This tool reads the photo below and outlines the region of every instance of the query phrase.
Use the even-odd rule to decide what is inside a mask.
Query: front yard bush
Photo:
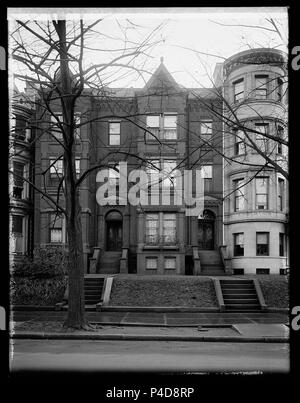
[[[67,283],[67,273],[68,255],[62,247],[48,246],[47,247],[35,249],[33,258],[26,257],[12,268],[11,285],[11,300],[12,304],[37,305],[51,305],[62,300],[63,298]]]

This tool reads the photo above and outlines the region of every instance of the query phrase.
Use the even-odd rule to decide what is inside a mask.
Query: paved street
[[[76,370],[127,371],[191,372],[243,371],[284,372],[289,371],[289,348],[287,344],[267,343],[219,343],[152,341],[119,341],[105,340],[101,341],[81,340],[13,340],[13,358],[11,362],[11,371],[22,370]]]

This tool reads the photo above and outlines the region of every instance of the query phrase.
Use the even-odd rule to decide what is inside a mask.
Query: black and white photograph
[[[296,57],[300,49],[289,50],[289,7],[114,7],[108,8],[58,7],[7,7],[7,14],[7,73],[8,77],[9,303],[9,370],[12,377],[31,372],[80,373],[144,373],[193,376],[233,374],[256,377],[272,374],[288,375],[291,369],[290,332],[300,327],[297,321],[291,326],[291,316],[300,314],[300,307],[290,305],[290,285],[295,263],[291,258],[290,195],[296,189],[289,185],[289,102],[290,57]],[[165,387],[149,384],[124,388],[116,382],[101,388],[102,399],[130,400],[175,398],[187,400],[199,398],[200,388],[171,383]],[[294,70],[300,69],[300,61],[294,60]]]

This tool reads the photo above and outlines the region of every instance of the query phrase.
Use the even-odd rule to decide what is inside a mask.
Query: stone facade
[[[268,99],[253,99],[251,95],[256,75],[273,77],[275,81],[282,74],[283,66],[275,64],[256,65],[250,57],[256,52],[250,51],[244,55],[237,55],[216,68],[216,87],[203,89],[184,89],[175,81],[162,62],[143,89],[107,89],[99,95],[87,90],[78,101],[76,110],[77,120],[76,155],[78,162],[78,178],[85,170],[97,167],[80,185],[85,273],[100,273],[179,274],[195,274],[234,273],[255,273],[257,269],[270,269],[270,273],[278,273],[287,267],[287,236],[284,235],[284,257],[279,245],[285,232],[286,216],[288,206],[286,181],[273,169],[269,167],[264,170],[264,177],[268,177],[268,207],[263,210],[256,210],[256,198],[255,179],[246,186],[247,203],[242,211],[234,211],[235,196],[231,189],[235,179],[249,178],[260,156],[251,151],[242,157],[251,164],[226,163],[225,155],[235,150],[234,136],[225,135],[229,130],[221,118],[224,106],[218,92],[220,88],[226,100],[236,106],[234,100],[233,83],[242,78],[245,85],[243,99],[249,99],[250,109],[245,102],[240,102],[237,111],[239,120],[253,122],[262,115],[272,124],[280,122],[284,127],[286,106],[282,100],[275,99],[276,88],[268,84]],[[134,206],[120,202],[100,207],[96,199],[97,192],[102,183],[97,175],[100,168],[115,166],[122,161],[127,162],[128,174],[135,169],[145,168],[149,175],[152,164],[161,169],[194,170],[204,167],[205,200],[203,213],[198,216],[187,217],[185,208],[172,203],[172,196],[176,189],[171,190],[171,202],[164,205],[160,199],[156,205],[152,203]],[[46,183],[47,191],[55,195],[60,178],[62,168],[56,161],[61,153],[61,147],[55,139],[57,127],[50,115],[45,115],[36,135],[44,133],[35,144],[35,182],[38,187]],[[34,194],[34,246],[66,243],[65,219],[55,216],[53,209],[39,193]],[[268,233],[268,255],[257,256],[257,233]],[[276,186],[279,176],[284,182],[283,203],[279,210],[276,204],[279,199]],[[111,169],[109,182],[113,187],[121,182],[115,170]],[[240,255],[236,256],[235,234],[243,234],[243,244],[238,247]],[[267,54],[280,59],[280,53],[261,49],[260,58]],[[243,64],[242,56],[246,57],[247,63]],[[265,254],[264,246],[259,247]]]

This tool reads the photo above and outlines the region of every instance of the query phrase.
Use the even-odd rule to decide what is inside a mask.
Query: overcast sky
[[[63,18],[74,19],[81,17],[86,21],[105,17],[97,29],[113,37],[120,28],[119,24],[123,26],[132,27],[128,32],[132,40],[139,40],[159,24],[163,23],[163,27],[159,34],[159,38],[165,41],[151,50],[151,58],[147,63],[147,71],[155,71],[163,56],[165,65],[178,83],[186,87],[211,87],[210,78],[213,72],[215,64],[236,53],[254,47],[274,47],[285,51],[288,42],[287,8],[265,8],[212,8],[208,9],[200,8],[183,8],[123,9],[119,8],[111,9],[28,9],[8,9],[8,19],[21,18],[26,20],[33,19],[38,19],[42,20]],[[144,83],[136,74],[114,83],[114,87],[143,87]],[[100,43],[93,43],[93,47],[99,46],[110,49],[116,46],[116,41],[107,38]],[[99,52],[92,52],[86,55],[86,64],[90,65],[100,57]],[[265,19],[272,18],[276,23],[281,35],[269,30],[272,26]],[[224,26],[219,24],[262,26],[269,29],[267,30],[242,26]],[[189,48],[199,52],[208,53],[219,57],[204,55],[185,48]],[[145,73],[144,77],[147,81],[151,75]],[[103,52],[101,56],[103,61]]]

